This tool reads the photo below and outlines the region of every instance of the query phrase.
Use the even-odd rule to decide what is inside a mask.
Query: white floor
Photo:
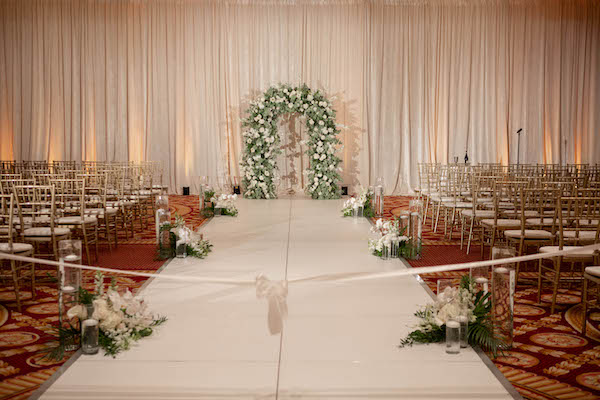
[[[42,394],[43,399],[386,399],[505,399],[513,397],[472,349],[462,351],[460,355],[447,355],[441,345],[419,346],[398,350],[397,343],[410,329],[415,308],[431,300],[429,295],[413,277],[339,285],[291,284],[288,297],[289,316],[282,335],[269,336],[266,318],[267,308],[265,300],[257,300],[253,289],[211,285],[183,284],[154,279],[142,293],[157,312],[168,316],[169,320],[154,336],[140,341],[138,346],[114,359],[101,355],[80,357]],[[262,272],[272,279],[293,278],[330,272],[375,271],[404,268],[400,261],[382,261],[368,254],[366,242],[370,225],[367,220],[356,222],[351,218],[340,218],[341,201],[314,201],[306,199],[265,201],[238,200],[240,212],[238,218],[216,217],[203,229],[215,247],[206,260],[175,259],[161,273],[191,276],[254,278]]]

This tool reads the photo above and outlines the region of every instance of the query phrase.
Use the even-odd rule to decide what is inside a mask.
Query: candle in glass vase
[[[75,287],[74,287],[70,285],[65,285],[67,286],[63,286],[62,291],[66,293],[70,293],[75,292]]]
[[[475,280],[475,282],[478,288],[482,288],[480,289],[483,290],[484,294],[487,294],[489,289],[489,281],[487,278],[483,277],[477,277]]]

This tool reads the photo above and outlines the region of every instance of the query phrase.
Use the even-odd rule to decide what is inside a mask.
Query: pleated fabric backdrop
[[[192,183],[194,175],[238,175],[241,146],[241,117],[249,100],[274,83],[308,84],[333,96],[342,132],[345,182],[366,184],[383,175],[390,192],[406,192],[417,183],[418,162],[445,162],[466,155],[474,162],[515,162],[517,158],[517,130],[522,127],[521,162],[600,162],[600,2],[596,0],[301,0],[0,0],[0,158],[23,160],[162,160],[173,189]]]

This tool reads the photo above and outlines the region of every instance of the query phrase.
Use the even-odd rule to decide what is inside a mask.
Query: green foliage
[[[82,287],[79,287],[79,302],[84,305],[91,305],[96,296],[94,294],[87,290]]]

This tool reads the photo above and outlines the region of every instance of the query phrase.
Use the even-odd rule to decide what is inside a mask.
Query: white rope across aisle
[[[288,279],[286,283],[297,283],[348,282],[389,278],[459,270],[537,260],[557,257],[577,253],[587,252],[600,254],[600,243],[591,245],[566,249],[549,253],[540,253],[522,256],[492,260],[457,264],[449,264],[438,266],[424,267],[388,272],[359,272],[324,274],[292,279]],[[235,286],[255,286],[258,278],[264,275],[260,274],[255,280],[244,280],[208,277],[198,277],[147,273],[99,267],[34,258],[21,256],[5,253],[0,253],[0,259],[9,259],[19,261],[56,266],[60,266],[125,275],[185,282],[188,283],[193,282],[201,284],[219,284]]]

